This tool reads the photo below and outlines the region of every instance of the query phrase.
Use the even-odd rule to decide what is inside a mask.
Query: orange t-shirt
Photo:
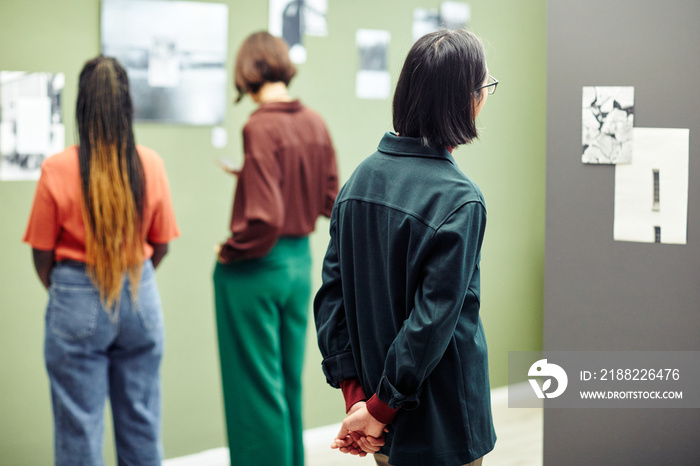
[[[30,244],[34,249],[49,251],[54,250],[55,261],[70,260],[86,262],[85,241],[85,230],[82,213],[83,195],[79,167],[78,148],[74,145],[61,152],[46,159],[41,165],[41,175],[37,185],[32,209],[23,241]],[[166,243],[179,236],[180,232],[177,226],[172,205],[168,180],[163,162],[156,152],[143,146],[137,146],[137,151],[141,159],[144,171],[146,195],[143,220],[144,230],[144,257],[149,258],[153,255],[153,248],[149,243]]]

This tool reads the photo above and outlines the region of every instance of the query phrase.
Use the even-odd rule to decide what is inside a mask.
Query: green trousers
[[[214,273],[215,301],[222,380],[228,440],[232,465],[304,466],[301,402],[301,379],[311,287],[310,272],[311,262],[308,238],[281,238],[266,257],[229,264],[217,263]]]

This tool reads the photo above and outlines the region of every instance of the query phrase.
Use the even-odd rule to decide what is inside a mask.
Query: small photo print
[[[65,143],[65,128],[63,123],[61,107],[61,98],[65,83],[64,73],[57,73],[2,71],[0,75],[0,181],[38,180],[41,164],[45,158],[64,149]]]
[[[459,29],[468,28],[471,20],[471,9],[469,4],[461,2],[451,1],[446,1],[441,3],[440,12],[440,20],[442,27],[449,29]]]
[[[471,9],[468,3],[452,1],[445,1],[440,5],[440,9],[416,8],[413,11],[412,36],[414,42],[424,35],[435,31],[441,28],[454,29],[461,29],[468,28],[471,21]]]
[[[303,43],[305,36],[311,36],[324,37],[328,35],[327,22],[327,0],[269,0],[269,22],[268,29],[271,34],[284,39],[290,48],[290,58],[293,63],[301,64],[306,62],[306,49]]]
[[[424,35],[438,30],[440,26],[440,15],[437,9],[416,8],[413,12],[412,37],[414,42]]]
[[[387,55],[390,36],[389,31],[361,29],[356,32],[356,42],[359,52],[359,69],[356,76],[356,96],[361,99],[387,99],[391,92],[391,80],[388,70]]]
[[[632,162],[632,141],[634,117],[634,87],[605,87],[597,86],[595,87],[583,87],[582,100],[582,162],[588,164],[627,164]]]

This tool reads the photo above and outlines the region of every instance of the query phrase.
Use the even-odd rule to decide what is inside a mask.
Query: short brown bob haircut
[[[242,44],[238,52],[235,65],[235,86],[238,92],[236,103],[240,101],[246,93],[257,93],[265,82],[284,82],[287,86],[296,73],[296,68],[289,58],[289,48],[284,40],[263,31],[252,34]]]
[[[478,134],[474,119],[474,111],[483,95],[477,88],[482,86],[487,76],[487,69],[483,45],[480,39],[472,33],[463,29],[450,30],[441,29],[421,37],[409,51],[396,86],[393,102],[393,123],[395,131],[403,136],[421,138],[423,144],[439,147],[454,147],[471,142]]]

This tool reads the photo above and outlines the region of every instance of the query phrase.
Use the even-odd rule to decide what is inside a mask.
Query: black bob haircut
[[[403,136],[421,138],[424,145],[433,145],[439,147],[454,147],[465,144],[478,137],[475,121],[474,112],[484,94],[476,89],[482,86],[487,76],[487,69],[483,45],[480,39],[472,33],[463,29],[451,30],[442,29],[422,36],[409,51],[396,86],[393,102],[393,123],[395,131]]]

